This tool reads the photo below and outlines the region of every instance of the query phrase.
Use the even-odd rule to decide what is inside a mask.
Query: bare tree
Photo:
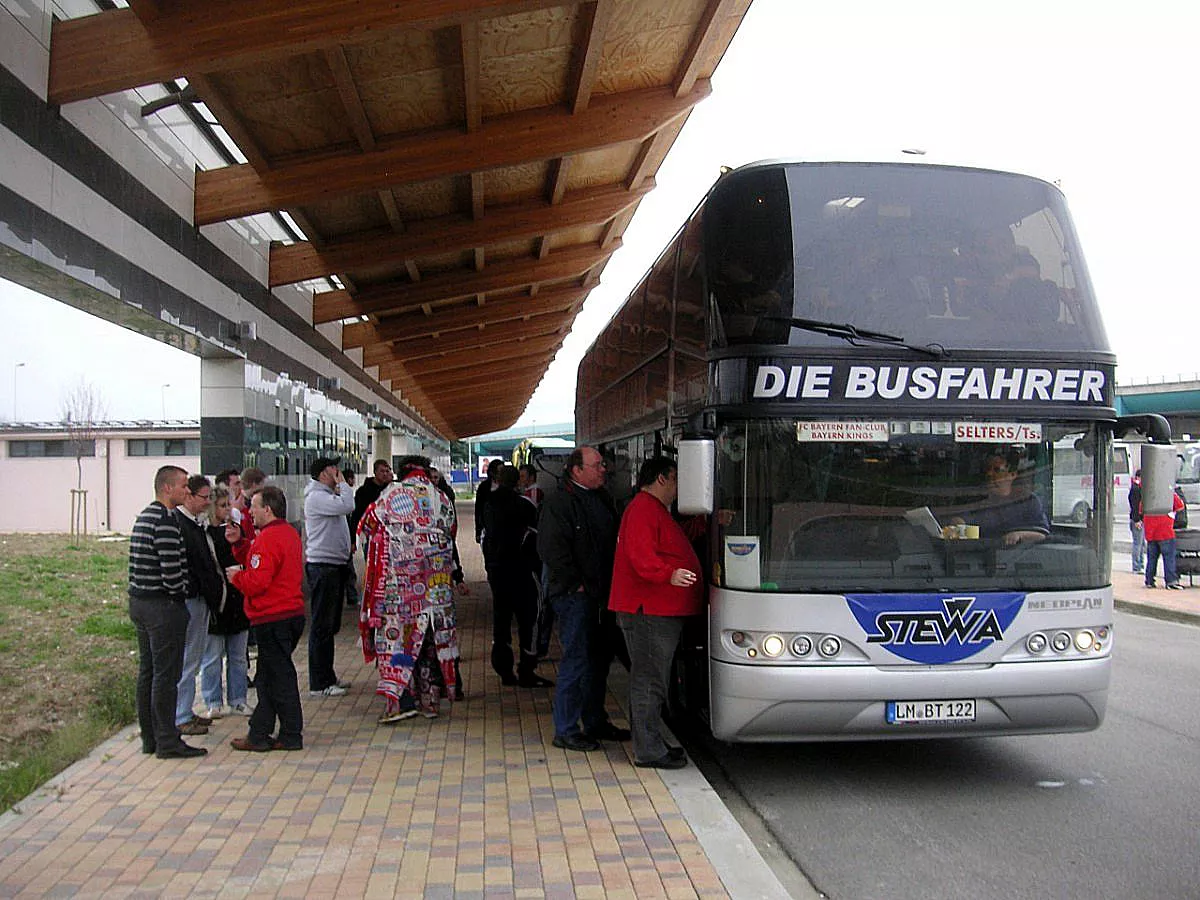
[[[86,493],[82,487],[82,457],[91,449],[90,455],[94,455],[94,447],[100,424],[107,416],[107,407],[99,388],[80,377],[73,386],[64,392],[61,405],[63,421],[69,444],[77,465],[77,488],[72,490],[71,534],[84,536],[87,532]]]

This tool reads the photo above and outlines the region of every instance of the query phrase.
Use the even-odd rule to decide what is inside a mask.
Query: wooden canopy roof
[[[709,93],[709,79],[752,0],[129,0],[129,7],[53,23],[48,99],[57,104],[185,77],[249,162],[196,173],[195,223],[203,225],[269,211],[288,211],[308,240],[270,248],[271,287],[336,276],[345,288],[313,293],[312,323],[343,322],[343,349],[363,348],[363,367],[378,366],[378,378],[448,438],[504,429],[519,417],[579,311],[693,106]]]

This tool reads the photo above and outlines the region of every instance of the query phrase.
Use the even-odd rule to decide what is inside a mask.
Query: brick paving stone
[[[0,896],[208,897],[571,898],[727,897],[718,876],[657,773],[632,767],[627,745],[609,742],[599,751],[582,755],[552,748],[551,691],[504,688],[489,669],[490,597],[485,582],[471,582],[471,596],[459,600],[466,702],[444,703],[440,718],[379,726],[374,670],[362,663],[351,616],[346,618],[337,649],[337,671],[353,685],[344,698],[307,698],[304,640],[296,653],[305,713],[305,751],[248,755],[230,750],[229,738],[245,736],[245,719],[218,719],[208,735],[190,739],[211,751],[205,759],[160,761],[142,755],[135,729],[127,729],[18,806],[23,811],[0,817]],[[477,545],[467,540],[461,548],[468,571],[481,572]]]

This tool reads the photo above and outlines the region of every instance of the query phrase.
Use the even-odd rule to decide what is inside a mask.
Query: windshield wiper
[[[903,337],[859,328],[847,323],[842,324],[796,317],[762,316],[767,321],[787,322],[791,327],[844,339],[852,345],[857,346],[866,343],[895,346],[927,354],[936,359],[947,357],[947,350],[941,344],[916,345],[906,342]]]

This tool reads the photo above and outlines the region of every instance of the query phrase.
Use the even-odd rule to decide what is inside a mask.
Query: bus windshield
[[[1112,536],[1111,483],[1111,435],[1091,422],[994,423],[978,421],[827,421],[777,418],[728,421],[717,434],[718,505],[734,514],[713,548],[721,586],[758,590],[826,594],[831,592],[1027,591],[1099,588],[1109,583],[1108,546]]]
[[[897,336],[912,345],[985,349],[1108,349],[1062,195],[1051,185],[1025,176],[940,167],[842,163],[755,167],[730,175],[731,185],[718,184],[704,209],[709,295],[714,307],[713,343],[717,346],[754,343],[825,347],[845,345],[845,335],[792,326],[795,319],[869,329]]]

